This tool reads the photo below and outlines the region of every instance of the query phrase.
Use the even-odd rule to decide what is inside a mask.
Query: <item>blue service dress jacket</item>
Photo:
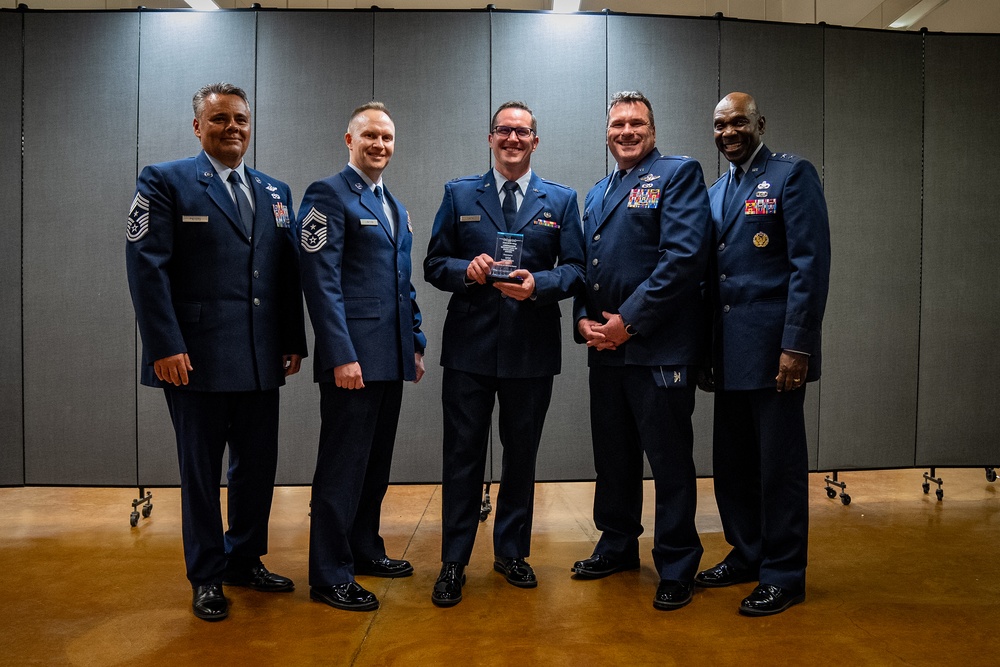
[[[688,366],[699,363],[704,353],[703,326],[704,301],[701,287],[709,257],[710,230],[709,205],[702,169],[697,161],[687,157],[662,155],[655,148],[623,178],[617,188],[604,199],[612,174],[599,181],[586,196],[583,219],[587,261],[584,289],[575,302],[575,322],[584,317],[603,322],[602,312],[618,313],[636,334],[617,350],[589,350],[588,365]],[[585,342],[574,325],[575,341]]]
[[[395,213],[396,228],[394,236],[381,203],[357,172],[348,165],[342,172],[311,184],[303,197],[299,218],[301,246],[300,261],[303,289],[315,335],[314,378],[317,382],[335,382],[334,367],[358,361],[365,381],[413,381],[416,377],[414,353],[423,353],[427,341],[420,329],[422,320],[411,279],[412,228],[407,210],[386,188],[384,192]]]
[[[583,257],[582,232],[576,192],[568,187],[541,179],[533,172],[512,229],[507,230],[492,169],[483,175],[461,178],[448,182],[435,221],[424,265],[425,279],[440,290],[452,292],[443,331],[441,366],[496,378],[530,378],[556,375],[561,371],[561,314],[558,301],[574,294],[581,284]],[[466,269],[473,258],[481,254],[496,255],[497,233],[503,231],[524,234],[520,268],[530,271],[535,279],[535,297],[521,301],[506,297],[491,285],[467,284]]]
[[[155,360],[187,352],[193,367],[188,384],[176,389],[198,391],[245,391],[274,389],[285,383],[284,354],[307,354],[295,243],[291,195],[288,185],[247,166],[245,172],[254,197],[255,213],[252,236],[246,233],[228,185],[219,176],[203,151],[195,157],[147,166],[141,171],[127,224],[126,263],[128,280],[142,342],[141,383],[162,388],[152,367]]]
[[[758,152],[732,198],[726,192],[731,178],[727,171],[710,188],[716,250],[713,264],[717,292],[714,297],[714,372],[716,385],[723,390],[744,390],[774,388],[781,350],[791,350],[810,354],[806,382],[819,379],[821,372],[821,326],[828,294],[831,249],[827,207],[818,175],[811,162],[791,154],[773,153],[764,144]]]

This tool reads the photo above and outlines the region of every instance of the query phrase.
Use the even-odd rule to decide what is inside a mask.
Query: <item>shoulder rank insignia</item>
[[[303,219],[300,244],[302,248],[307,252],[313,253],[318,251],[325,245],[327,238],[327,217],[318,212],[314,206]]]

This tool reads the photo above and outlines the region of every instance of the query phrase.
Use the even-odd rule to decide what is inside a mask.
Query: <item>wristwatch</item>
[[[633,328],[631,324],[625,323],[623,319],[624,329],[626,334],[631,337],[637,334],[637,331]]]

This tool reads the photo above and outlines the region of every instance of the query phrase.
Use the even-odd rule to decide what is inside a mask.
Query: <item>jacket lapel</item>
[[[533,171],[527,188],[517,214],[515,228],[510,230],[512,232],[518,232],[525,227],[540,214],[544,207],[545,191],[539,186],[542,186],[541,180]]]
[[[199,182],[204,186],[209,197],[226,216],[230,224],[242,238],[246,240],[247,236],[240,219],[236,204],[231,195],[228,184],[221,179],[203,150],[196,158],[197,177]]]
[[[654,148],[649,154],[626,175],[613,193],[609,193],[597,227],[601,227],[608,219],[613,211],[620,206],[622,201],[627,198],[632,189],[638,187],[640,181],[640,177],[648,173],[650,166],[660,155],[658,149]]]
[[[391,232],[391,228],[385,214],[384,209],[372,190],[364,180],[352,167],[347,166],[341,174],[347,183],[349,190],[358,196],[360,205],[372,215],[373,219],[378,220],[379,224],[390,241],[394,242]],[[383,196],[386,196],[385,191],[383,185]]]
[[[722,205],[725,216],[719,235],[721,239],[744,214],[744,202],[750,198],[766,172],[767,159],[770,154],[765,144],[760,150],[742,179],[737,189],[736,198],[733,205],[726,209],[726,204],[729,199],[728,192],[724,195]]]
[[[477,201],[480,206],[484,211],[499,231],[506,231],[506,225],[500,203],[492,168],[487,173],[483,175],[483,178],[478,188],[479,194]]]

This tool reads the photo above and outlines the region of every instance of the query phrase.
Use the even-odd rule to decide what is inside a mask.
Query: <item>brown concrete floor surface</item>
[[[270,595],[228,587],[232,613],[225,622],[207,624],[190,614],[190,589],[183,572],[178,489],[155,489],[153,514],[132,529],[127,522],[135,489],[0,488],[0,665],[287,665],[847,665],[993,665],[1000,622],[1000,483],[988,484],[983,469],[939,469],[946,494],[942,502],[922,492],[922,470],[843,473],[853,500],[848,507],[826,497],[822,474],[811,476],[811,532],[807,602],[775,617],[750,619],[737,615],[737,605],[753,584],[697,592],[691,605],[672,613],[656,612],[651,604],[657,581],[649,556],[650,536],[642,536],[643,568],[596,581],[573,581],[568,570],[574,560],[589,556],[597,535],[591,519],[592,483],[549,483],[537,485],[532,563],[541,583],[533,591],[514,588],[492,571],[491,518],[481,526],[461,605],[446,610],[432,606],[429,596],[439,568],[440,486],[391,486],[383,508],[383,533],[391,556],[409,558],[417,570],[413,577],[397,580],[358,578],[381,598],[382,607],[374,613],[348,613],[309,601],[307,579],[308,488],[276,489],[267,567],[297,580],[295,593]],[[703,566],[711,566],[727,553],[709,480],[699,480],[699,527],[706,550]],[[647,481],[644,524],[652,526],[652,486]]]

